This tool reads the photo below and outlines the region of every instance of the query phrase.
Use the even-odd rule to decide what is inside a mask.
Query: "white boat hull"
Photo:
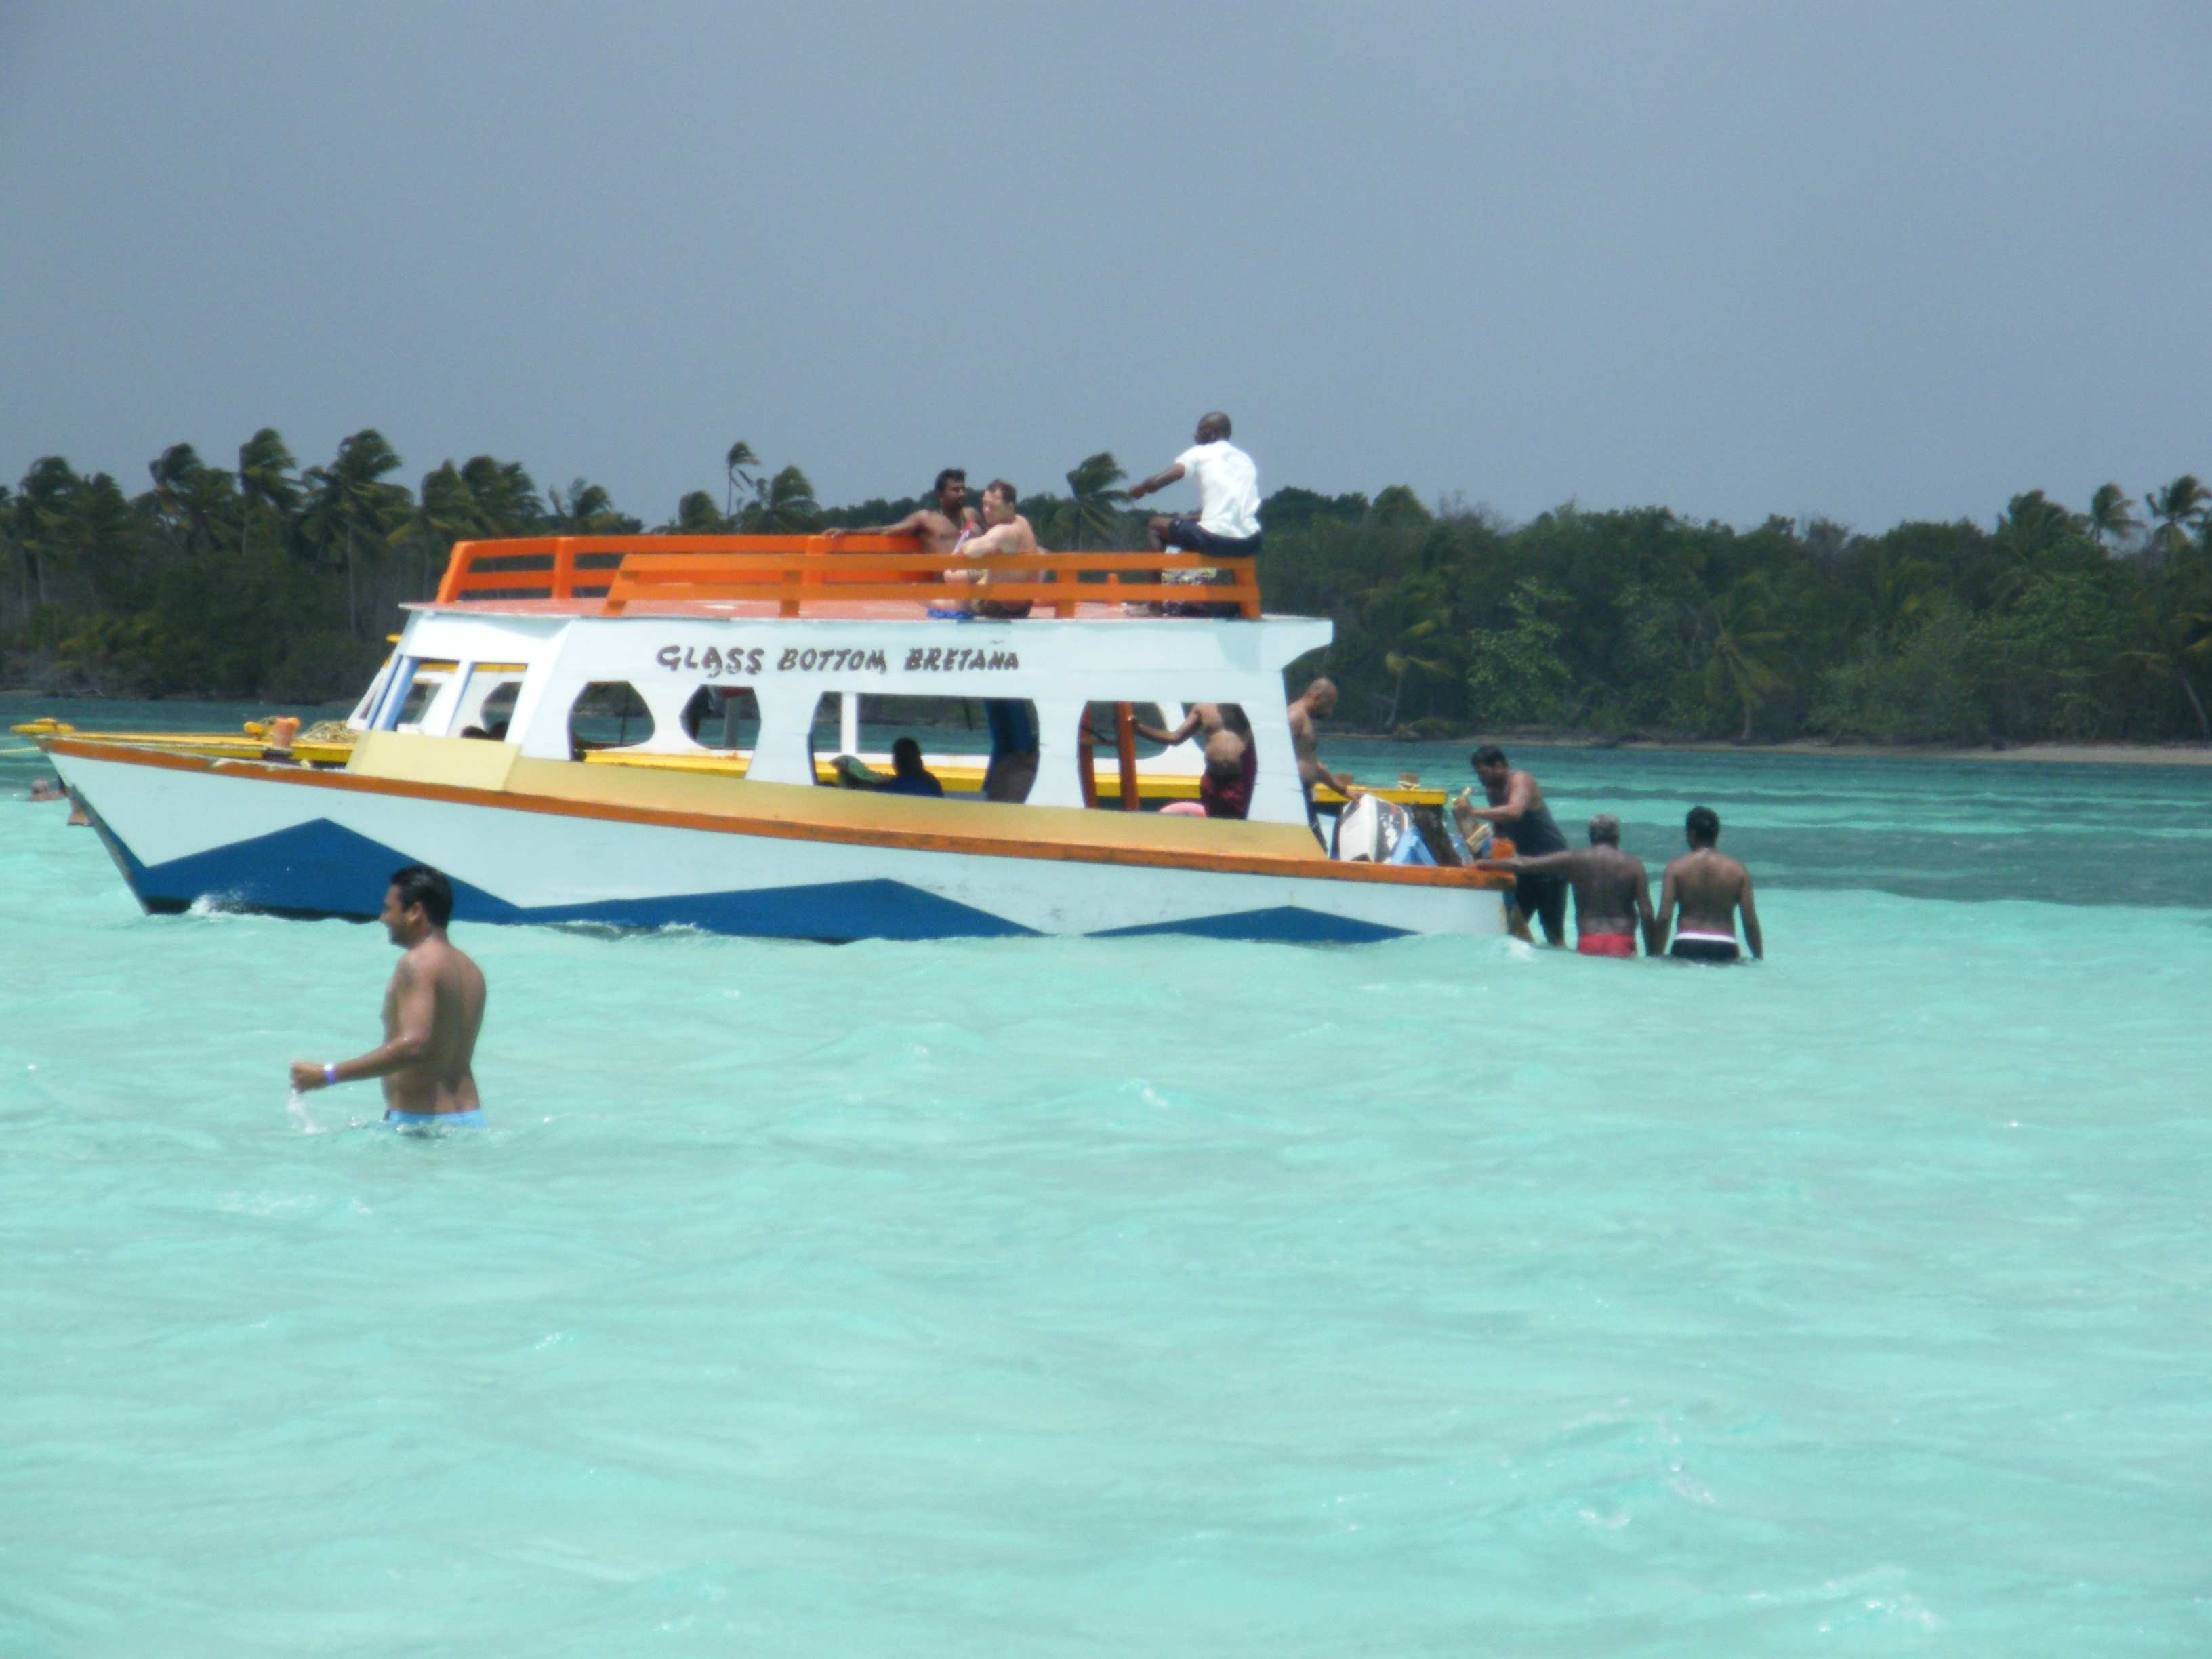
[[[457,920],[489,923],[594,923],[621,927],[689,926],[719,933],[827,939],[1175,933],[1234,939],[1350,943],[1420,933],[1494,936],[1505,929],[1500,893],[1462,884],[1381,879],[1439,872],[1370,872],[1316,861],[1312,875],[1184,867],[1073,854],[1017,856],[681,825],[521,798],[441,799],[271,775],[266,769],[55,749],[56,766],[91,813],[136,895],[150,910],[175,911],[201,902],[289,915],[374,917],[393,869],[418,861],[444,871],[455,887]]]

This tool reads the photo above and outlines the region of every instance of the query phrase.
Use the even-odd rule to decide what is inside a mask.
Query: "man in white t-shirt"
[[[1148,527],[1150,544],[1157,551],[1170,546],[1212,556],[1253,557],[1261,552],[1260,499],[1255,464],[1249,455],[1228,441],[1232,428],[1229,415],[1218,411],[1206,414],[1198,422],[1194,443],[1167,469],[1133,486],[1128,494],[1133,501],[1189,476],[1197,482],[1201,504],[1197,517],[1153,517]]]

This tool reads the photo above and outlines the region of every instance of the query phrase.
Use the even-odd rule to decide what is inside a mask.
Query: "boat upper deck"
[[[1249,561],[1222,561],[1193,554],[1111,551],[995,555],[977,558],[926,553],[912,536],[567,537],[456,544],[433,609],[497,614],[753,620],[797,618],[906,622],[986,605],[995,620],[1056,621],[1256,619],[1262,614],[1257,575]]]

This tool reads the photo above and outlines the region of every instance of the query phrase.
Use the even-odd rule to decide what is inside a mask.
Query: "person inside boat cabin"
[[[1226,729],[1215,732],[1205,744],[1206,769],[1200,783],[1200,804],[1206,817],[1243,820],[1248,816],[1255,773],[1252,745],[1247,738]]]
[[[983,702],[993,747],[981,787],[985,800],[1004,804],[1024,803],[1035,783],[1041,750],[1031,704],[1024,699],[985,699]]]
[[[980,527],[980,517],[974,507],[968,506],[965,469],[949,467],[939,471],[931,492],[933,501],[893,523],[854,530],[834,528],[824,532],[832,540],[853,534],[915,536],[924,554],[951,557]]]
[[[902,737],[894,743],[890,753],[894,769],[892,777],[874,786],[883,792],[899,794],[939,798],[945,793],[940,781],[925,768],[921,744],[913,737]]]

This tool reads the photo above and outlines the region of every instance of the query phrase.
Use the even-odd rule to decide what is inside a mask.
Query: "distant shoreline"
[[[1737,742],[1694,739],[1671,740],[1639,738],[1615,741],[1571,736],[1522,732],[1445,738],[1421,738],[1419,743],[1475,744],[1492,740],[1510,750],[1516,743],[1534,748],[1591,751],[1676,752],[1894,760],[2212,768],[2212,745],[2187,744],[2151,744],[2087,742],[2024,744],[2003,747],[1856,744],[1818,738]],[[1380,745],[1399,742],[1391,733],[1339,729],[1328,735]]]

